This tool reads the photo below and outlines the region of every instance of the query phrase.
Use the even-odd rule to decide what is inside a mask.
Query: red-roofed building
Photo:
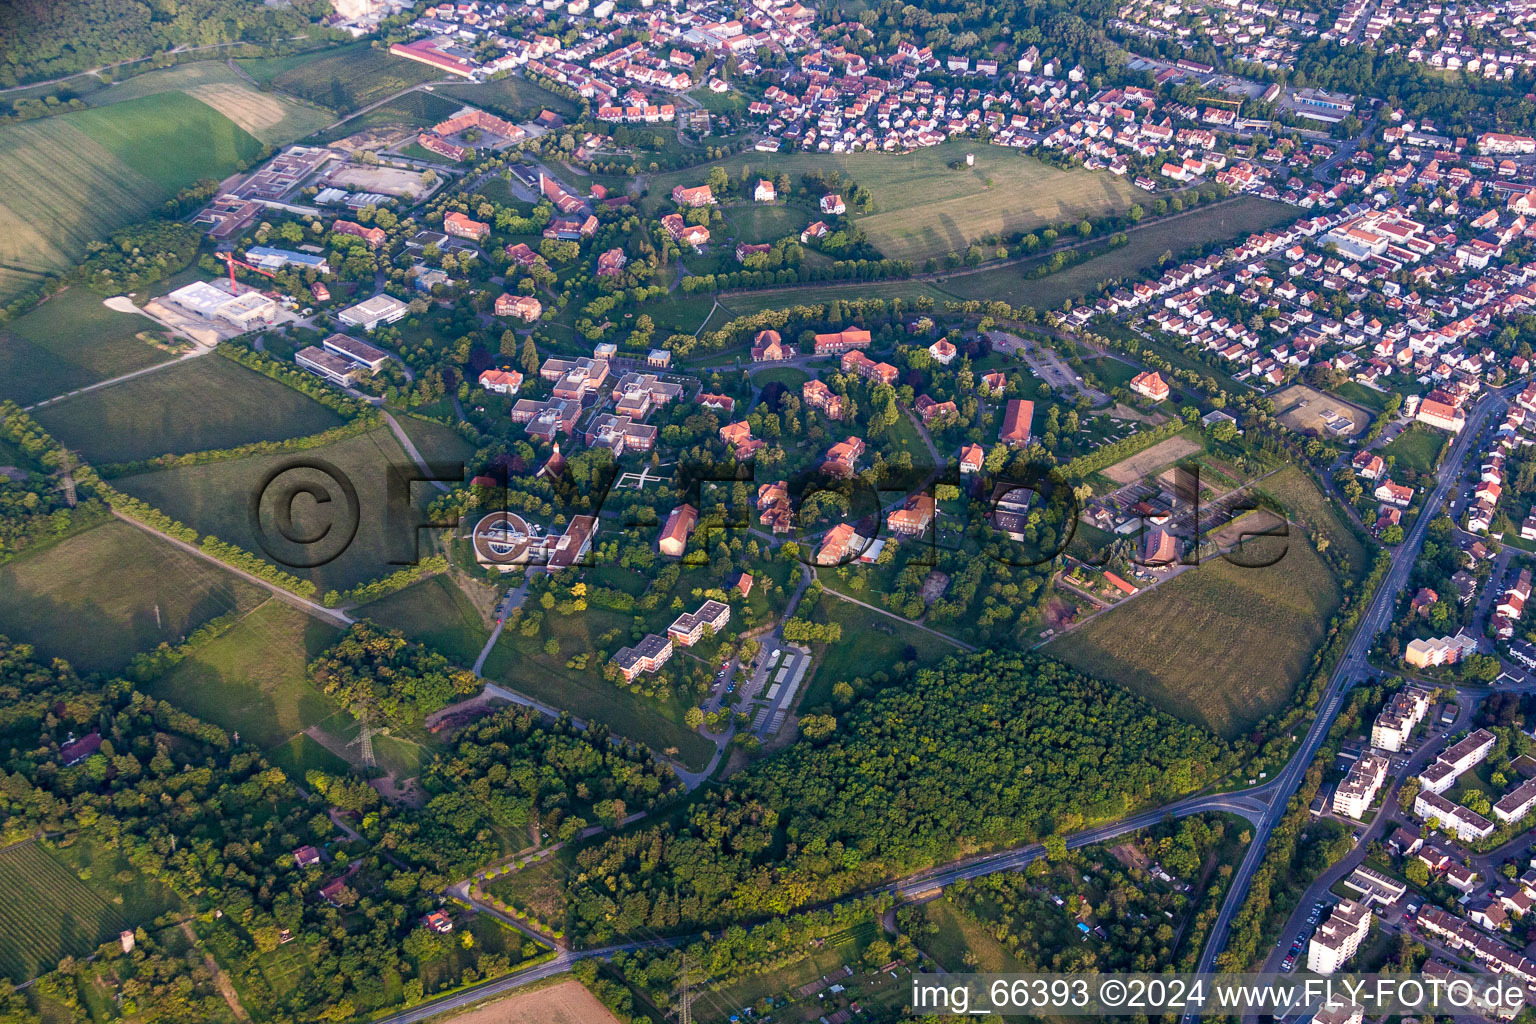
[[[1030,442],[1034,402],[1030,400],[1012,399],[1007,404],[999,439],[1003,443],[1014,446],[1027,446]]]
[[[453,211],[445,215],[443,221],[443,232],[453,236],[476,241],[480,241],[489,236],[491,226],[484,222],[476,221],[457,211]]]
[[[537,320],[542,314],[542,304],[539,299],[529,296],[514,295],[509,293],[505,293],[497,298],[494,309],[495,316],[514,317],[527,321]]]
[[[985,450],[978,444],[970,444],[961,448],[959,462],[959,469],[962,474],[979,472],[983,468],[985,460]]]
[[[672,510],[661,532],[658,547],[661,554],[671,557],[681,557],[685,550],[687,541],[697,524],[698,512],[692,505],[684,503]]]
[[[815,351],[817,355],[830,354],[840,354],[851,350],[867,348],[873,343],[869,330],[849,328],[836,333],[815,334]]]
[[[674,203],[682,207],[699,207],[716,204],[716,200],[709,185],[704,185],[693,187],[687,187],[679,185],[672,190],[671,197]]]
[[[1134,392],[1155,402],[1165,401],[1169,397],[1170,390],[1168,386],[1162,379],[1159,373],[1152,371],[1148,371],[1139,374],[1130,381],[1130,389]]]

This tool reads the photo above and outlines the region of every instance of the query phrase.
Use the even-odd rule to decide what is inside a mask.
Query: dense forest
[[[407,639],[398,631],[381,629],[367,622],[354,624],[339,642],[309,666],[311,675],[319,687],[359,718],[381,723],[415,724],[455,700],[479,691],[480,685],[474,674],[454,665],[443,656]]]
[[[56,3],[45,0],[12,0],[0,6],[0,86],[24,84],[154,55],[180,47],[195,48],[235,42],[271,45],[305,31],[331,8],[324,0],[299,0],[279,6],[253,3],[248,0],[89,0]]]
[[[595,942],[634,932],[677,930],[780,915],[846,894],[862,886],[985,847],[1021,844],[1122,815],[1134,807],[1161,802],[1206,784],[1221,773],[1229,755],[1211,735],[1166,715],[1119,688],[1088,679],[1053,661],[993,652],[927,671],[851,709],[826,740],[804,743],[755,766],[698,802],[676,828],[645,828],[618,835],[580,853],[566,893],[575,930]]]

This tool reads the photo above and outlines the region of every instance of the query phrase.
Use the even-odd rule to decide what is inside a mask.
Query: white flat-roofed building
[[[294,357],[296,364],[339,386],[350,386],[361,369],[357,364],[322,348],[310,346],[297,352]]]
[[[228,292],[205,281],[196,281],[172,291],[165,296],[167,300],[184,309],[206,319],[214,319],[220,307],[235,297]]]
[[[379,323],[394,323],[405,317],[409,311],[409,305],[387,294],[379,294],[345,309],[338,314],[338,319],[344,324],[361,327],[365,330],[372,331]]]
[[[1345,898],[1337,904],[1330,915],[1310,938],[1307,963],[1309,971],[1319,974],[1331,974],[1339,970],[1352,957],[1367,934],[1372,919],[1370,911],[1364,904]]]
[[[383,367],[390,357],[387,353],[371,345],[343,334],[336,333],[329,336],[322,343],[324,348],[343,358],[367,368],[370,373],[376,373]]]
[[[1385,780],[1389,764],[1386,758],[1365,753],[1355,761],[1346,777],[1336,789],[1332,803],[1333,811],[1359,820],[1370,807]]]
[[[1371,745],[1377,749],[1393,752],[1402,750],[1413,731],[1426,715],[1432,702],[1431,694],[1422,688],[1409,687],[1393,695],[1376,718],[1372,728]]]
[[[1365,865],[1360,865],[1344,880],[1346,886],[1362,893],[1361,901],[1367,905],[1375,904],[1385,906],[1395,902],[1407,892],[1407,884]]]

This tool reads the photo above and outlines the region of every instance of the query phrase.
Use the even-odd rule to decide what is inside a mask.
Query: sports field
[[[262,143],[216,109],[182,92],[168,92],[33,121],[0,126],[0,263],[26,271],[56,272],[67,268],[85,252],[87,243],[155,211],[178,190],[205,177],[219,179],[257,159]],[[1,282],[1,302],[21,289],[26,279],[13,273]]]
[[[221,61],[202,61],[145,73],[90,94],[87,101],[91,106],[104,106],[142,97],[170,92],[182,92],[210,106],[262,142],[277,145],[286,144],[318,130],[335,120],[326,111],[281,95],[260,91]]]
[[[225,729],[239,732],[242,739],[268,749],[284,744],[307,727],[319,723],[339,710],[307,677],[307,664],[334,642],[340,630],[272,597],[221,635],[193,649],[183,661],[145,687],[148,692]]]
[[[1044,651],[1096,677],[1123,684],[1163,709],[1233,739],[1285,704],[1305,672],[1341,597],[1335,578],[1302,535],[1293,530],[1282,558],[1267,568],[1241,568],[1223,559],[1210,560],[1093,618],[1050,643]]]
[[[491,632],[470,600],[448,575],[439,574],[356,609],[352,614],[357,618],[367,617],[383,627],[394,629],[439,651],[460,665],[472,667]]]
[[[969,243],[986,235],[1003,235],[1128,209],[1140,193],[1129,182],[1108,173],[1058,169],[1006,148],[974,143],[951,142],[901,155],[878,153],[824,154],[799,153],[767,154],[752,152],[733,157],[721,163],[736,181],[745,166],[766,177],[784,171],[796,178],[805,173],[835,170],[868,189],[874,197],[874,211],[854,218],[875,246],[888,258],[922,259],[965,250]],[[673,185],[702,183],[708,166],[654,176],[649,182],[648,210],[670,195]],[[974,154],[974,167],[962,165],[967,154]]]
[[[103,305],[102,296],[82,287],[72,287],[58,294],[25,315],[0,328],[0,398],[13,399],[25,405],[165,361],[173,357],[137,336],[157,326],[147,317],[114,311]]]
[[[87,461],[103,464],[230,447],[257,441],[283,439],[317,433],[345,422],[339,415],[298,391],[215,354],[209,354],[36,409],[34,414],[40,424],[64,444],[80,452]]]
[[[264,598],[266,591],[125,522],[109,522],[0,567],[0,634],[32,644],[43,658],[63,657],[83,672],[115,670],[127,664],[135,653],[150,650],[162,642],[175,642],[208,620],[228,612],[251,609]]]
[[[137,474],[113,481],[122,490],[151,504],[204,535],[211,534],[256,553],[264,550],[251,524],[249,503],[272,473],[282,472],[276,493],[311,484],[333,500],[324,506],[301,494],[294,494],[290,537],[324,537],[329,526],[340,539],[356,523],[356,535],[338,556],[320,566],[292,571],[315,582],[322,596],[329,589],[343,590],[402,568],[415,555],[409,510],[401,506],[393,523],[390,503],[411,463],[386,426],[324,446],[294,454],[275,454]],[[336,553],[332,547],[284,547],[283,532],[275,528],[270,502],[262,506],[268,543],[290,560],[307,561]],[[357,491],[357,514],[354,519],[340,486],[315,470],[294,468],[296,461],[322,459],[350,480]],[[416,505],[426,505],[439,491],[416,486]],[[397,475],[397,485],[392,488],[390,474]]]
[[[289,56],[236,61],[238,65],[255,80],[274,89],[326,107],[339,113],[348,113],[411,86],[448,77],[424,64],[389,55],[386,49],[375,48],[366,40],[336,48]]]
[[[7,895],[0,903],[0,975],[19,984],[55,967],[64,955],[82,956],[93,952],[98,945],[130,924],[115,907],[52,856],[46,848],[34,840],[0,850],[0,891]]]
[[[1165,254],[1175,257],[1195,246],[1237,238],[1296,218],[1296,209],[1281,203],[1246,196],[1129,231],[1127,244],[1110,250],[1101,242],[1089,243],[1089,250],[1098,253],[1062,271],[1038,279],[1027,276],[1050,257],[1042,257],[992,269],[946,277],[938,287],[966,299],[1000,299],[1014,305],[1053,308],[1098,290],[1104,282],[1114,279],[1130,280],[1156,268]]]
[[[1351,405],[1336,397],[1299,383],[1291,386],[1272,396],[1275,406],[1277,419],[1284,425],[1294,430],[1311,430],[1324,437],[1337,436],[1351,436],[1364,431],[1370,423],[1371,415],[1366,411]],[[1329,415],[1352,424],[1342,435],[1333,435],[1327,419]]]

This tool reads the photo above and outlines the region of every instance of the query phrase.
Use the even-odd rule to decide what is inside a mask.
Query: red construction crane
[[[234,257],[230,252],[218,252],[217,256],[226,262],[228,269],[230,284],[232,293],[238,295],[238,287],[235,276],[235,269],[236,265],[274,280],[276,275],[272,272],[249,264]]]

